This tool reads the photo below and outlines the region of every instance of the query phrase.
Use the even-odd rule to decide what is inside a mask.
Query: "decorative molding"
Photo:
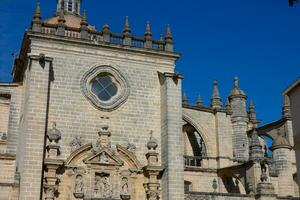
[[[111,111],[117,108],[123,104],[127,99],[130,93],[130,87],[128,82],[125,78],[118,70],[111,66],[107,65],[95,65],[89,70],[84,74],[81,80],[81,88],[84,96],[91,102],[94,107],[100,110],[107,111]],[[113,77],[117,83],[118,87],[118,93],[111,99],[107,101],[101,101],[91,90],[91,83],[97,76],[101,74],[102,73],[106,73]]]

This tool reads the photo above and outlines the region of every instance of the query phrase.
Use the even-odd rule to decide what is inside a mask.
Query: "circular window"
[[[126,101],[129,95],[129,86],[126,80],[122,74],[114,68],[110,66],[104,65],[106,66],[100,65],[102,66],[96,66],[92,68],[92,69],[85,73],[81,81],[81,85],[84,96],[89,100],[90,100],[93,105],[99,109],[104,110],[111,110],[116,108]]]
[[[116,83],[113,82],[111,77],[109,75],[105,74],[103,75],[101,75],[92,81],[92,90],[95,95],[101,100],[103,101],[107,101],[117,94],[118,89]]]

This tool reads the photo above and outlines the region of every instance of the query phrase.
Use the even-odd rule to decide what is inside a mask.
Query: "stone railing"
[[[190,192],[186,194],[185,195],[185,200],[225,200],[223,199],[230,200],[253,200],[255,199],[253,195],[232,194],[230,193],[217,193],[199,192]]]
[[[202,167],[202,162],[203,158],[199,156],[184,156],[184,161],[185,167],[192,168],[198,168]]]
[[[40,32],[44,34],[53,35],[57,35],[64,36],[70,38],[83,39],[87,40],[92,41],[96,44],[106,43],[107,44],[113,44],[123,46],[128,46],[132,47],[150,49],[158,51],[166,51],[173,52],[173,43],[162,40],[147,39],[142,37],[138,37],[130,35],[113,33],[111,32],[88,30],[84,37],[81,29],[68,27],[64,27],[64,32],[58,31],[57,25],[46,24],[42,24],[40,31],[34,31],[36,32]]]

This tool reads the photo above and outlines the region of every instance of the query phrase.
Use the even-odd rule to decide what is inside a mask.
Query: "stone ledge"
[[[188,192],[190,193],[186,193],[185,196],[204,196],[202,195],[207,196],[223,196],[238,197],[254,197],[254,195],[244,194],[228,193],[222,193],[206,192]]]
[[[15,160],[16,159],[16,155],[14,154],[4,153],[0,153],[0,160]]]

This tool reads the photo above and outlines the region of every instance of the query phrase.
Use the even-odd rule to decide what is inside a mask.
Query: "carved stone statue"
[[[104,193],[103,197],[106,198],[110,198],[112,195],[112,187],[110,182],[109,177],[103,177],[102,180],[104,187]]]
[[[101,196],[103,193],[103,188],[104,188],[103,184],[101,180],[101,176],[100,175],[96,175],[95,180],[95,194]]]
[[[77,198],[82,198],[84,195],[84,186],[83,179],[82,175],[77,175],[76,178],[74,192],[74,196]]]
[[[105,153],[106,152],[102,152],[100,156],[99,155],[99,159],[100,163],[109,163],[109,160]]]
[[[112,185],[111,185],[109,177],[105,175],[96,175],[95,180],[95,193],[97,197],[104,198],[108,198],[112,197]]]
[[[83,179],[82,175],[77,175],[75,185],[75,193],[83,193],[84,189]]]
[[[129,193],[129,191],[128,178],[124,177],[122,179],[121,190],[121,194],[124,195],[128,195]]]
[[[261,167],[261,181],[263,182],[267,182],[268,181],[267,168],[267,162],[265,161],[263,161],[260,163]]]

